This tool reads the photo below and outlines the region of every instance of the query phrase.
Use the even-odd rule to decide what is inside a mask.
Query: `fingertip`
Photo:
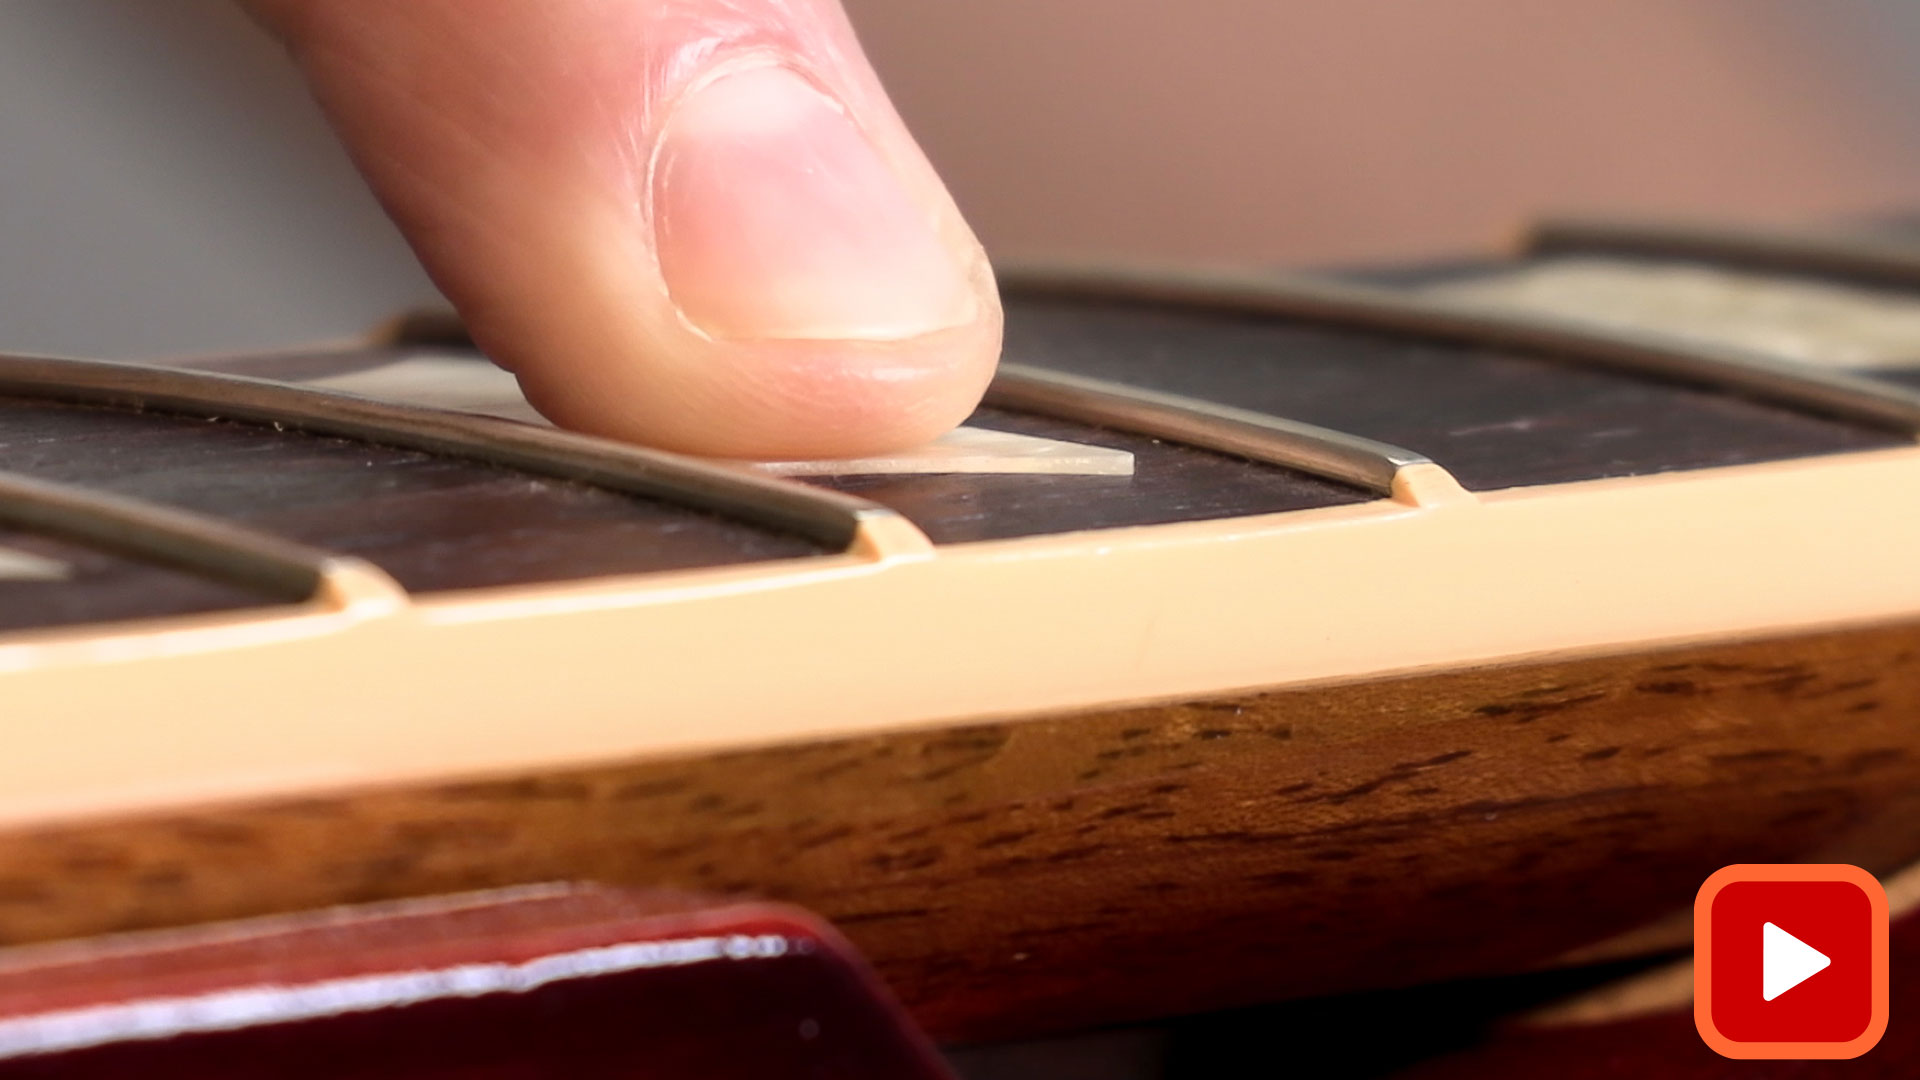
[[[582,358],[573,363],[530,362],[514,365],[523,389],[537,409],[563,427],[696,455],[763,460],[858,457],[920,445],[957,426],[975,409],[993,375],[1000,349],[1002,320],[999,300],[989,276],[968,323],[901,340],[691,341],[674,346],[675,364],[635,363],[620,357]]]
[[[364,173],[483,348],[519,377],[533,405],[562,426],[698,454],[785,459],[866,454],[927,440],[964,419],[990,379],[1000,343],[1000,303],[980,245],[877,87],[837,6],[828,0],[630,0],[626,2],[481,0],[248,0],[256,15],[290,42]]]

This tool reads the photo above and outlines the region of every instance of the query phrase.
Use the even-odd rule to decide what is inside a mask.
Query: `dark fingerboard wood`
[[[1432,457],[1469,487],[1481,490],[1771,461],[1908,444],[1902,434],[1642,375],[1592,368],[1573,361],[1422,341],[1402,335],[1313,328],[1288,319],[1209,308],[1012,296],[1007,299],[1007,360],[1300,420],[1406,447]],[[905,513],[936,542],[957,542],[1246,515],[1346,504],[1366,498],[1360,490],[1270,465],[1071,421],[984,408],[970,424],[1126,449],[1137,455],[1134,477],[982,475],[854,475],[813,479],[812,483],[873,500]],[[360,354],[233,358],[218,363],[225,370],[278,378],[313,378],[371,366],[406,354],[385,347]],[[1475,262],[1415,274],[1412,281],[1479,272],[1490,264]],[[429,351],[446,356],[449,347],[436,339]]]
[[[903,513],[939,544],[1075,531],[1224,518],[1359,503],[1374,497],[1358,488],[1243,459],[1074,422],[983,407],[968,422],[982,427],[1121,449],[1134,453],[1135,474],[1121,477],[1004,475],[881,475],[819,478],[816,483],[879,502]]]
[[[0,469],[146,500],[245,524],[283,537],[371,560],[411,590],[426,591],[723,565],[822,554],[825,549],[801,537],[745,525],[693,510],[469,461],[249,424],[201,420],[112,408],[0,398]]]
[[[1359,488],[1285,468],[1069,420],[982,407],[966,422],[975,426],[1126,450],[1136,457],[1132,477],[1010,474],[850,475],[808,478],[809,483],[870,499],[904,514],[938,544],[1253,515],[1357,503],[1374,497]],[[354,352],[223,358],[195,363],[197,367],[259,377],[299,381],[364,370],[411,356],[464,356],[478,363],[486,362],[477,352],[438,345],[417,349],[372,348]]]
[[[198,575],[20,531],[0,530],[0,548],[53,560],[65,568],[64,577],[49,580],[11,578],[0,571],[0,632],[67,626],[93,622],[194,614],[257,607],[274,602],[254,591],[210,580]]]
[[[1102,378],[1309,422],[1407,447],[1436,459],[1469,488],[1482,490],[1668,472],[1908,445],[1910,437],[1640,376],[1500,351],[1436,344],[1390,335],[1310,328],[1274,318],[1164,306],[1036,299],[1008,303],[1005,356],[1011,361]]]
[[[1884,370],[1862,371],[1860,374],[1884,379],[1904,385],[1920,388],[1920,367],[1892,370]]]
[[[1907,444],[1903,435],[1649,378],[1501,351],[1431,343],[1382,333],[1312,328],[1286,319],[1205,308],[1015,296],[1008,303],[1007,359],[1301,420],[1405,446],[1439,460],[1470,488],[1488,489],[1739,464]],[[434,590],[710,566],[818,554],[824,549],[806,539],[658,502],[458,459],[297,432],[108,408],[0,398],[0,468],[189,509],[376,562],[412,590]],[[1284,468],[1077,422],[985,407],[971,419],[976,425],[1129,450],[1137,461],[1132,477],[996,475],[849,475],[813,482],[895,508],[939,542],[959,542],[1252,515],[1356,503],[1371,497],[1359,489]],[[75,586],[60,604],[15,605],[19,626],[229,607],[187,577],[109,559],[127,589]],[[416,353],[400,347],[226,358],[199,367],[297,381],[378,366]]]

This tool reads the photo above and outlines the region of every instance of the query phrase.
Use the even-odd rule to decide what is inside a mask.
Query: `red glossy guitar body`
[[[801,910],[758,903],[711,903],[593,887],[540,887],[357,909],[352,908],[0,954],[0,1077],[286,1078],[329,1077],[488,1080],[615,1077],[894,1080],[937,1080],[950,1074],[838,934]]]

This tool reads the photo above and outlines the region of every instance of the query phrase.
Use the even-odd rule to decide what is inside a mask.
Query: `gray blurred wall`
[[[6,0],[0,3],[0,348],[109,356],[247,347],[341,334],[391,308],[433,297],[432,289],[332,141],[281,51],[223,0]]]
[[[1393,257],[1481,246],[1538,207],[1599,206],[1786,219],[1920,204],[1920,128],[1907,118],[1919,97],[1920,7],[1904,0],[1612,0],[1605,4],[1496,0],[850,0],[848,7],[902,107],[995,255],[1092,254],[1278,262]],[[222,0],[6,0],[0,3],[0,348],[120,356],[246,348],[346,334],[434,292],[339,153],[280,52]]]

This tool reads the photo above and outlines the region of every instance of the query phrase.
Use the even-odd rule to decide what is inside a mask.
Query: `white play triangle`
[[[1765,922],[1763,926],[1762,965],[1763,1000],[1769,1002],[1831,965],[1832,959],[1771,922]]]

